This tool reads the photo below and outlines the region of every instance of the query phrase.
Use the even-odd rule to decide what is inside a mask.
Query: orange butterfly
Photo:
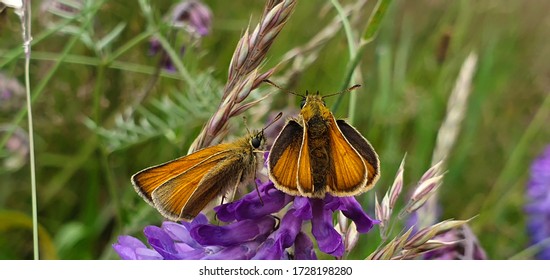
[[[356,195],[369,190],[374,186],[380,175],[380,165],[378,156],[368,141],[353,127],[342,120],[336,120],[325,104],[321,95],[317,94],[306,94],[303,98],[302,106],[299,118],[289,120],[274,142],[267,160],[270,178],[278,189],[289,194],[318,198],[323,198],[327,192],[336,196],[349,196]],[[352,90],[358,87],[357,85],[347,90]]]
[[[131,180],[137,192],[147,202],[157,209],[162,215],[171,220],[192,219],[211,201],[221,194],[238,187],[241,183],[249,181],[256,173],[258,162],[258,154],[265,152],[266,140],[263,132],[269,125],[264,129],[249,134],[230,143],[224,143],[202,149],[191,154],[141,171],[132,176]],[[281,113],[271,122],[273,123],[280,118]]]

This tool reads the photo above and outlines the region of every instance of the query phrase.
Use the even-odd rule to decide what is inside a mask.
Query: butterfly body
[[[322,103],[318,95],[314,95],[309,99],[307,105],[311,107],[302,114],[303,124],[305,128],[303,133],[308,134],[303,138],[307,140],[306,146],[309,147],[309,159],[311,162],[311,171],[313,182],[313,196],[324,196],[327,182],[327,177],[330,167],[331,161],[330,157],[329,128],[329,123],[325,121],[332,116],[329,110],[323,110]]]

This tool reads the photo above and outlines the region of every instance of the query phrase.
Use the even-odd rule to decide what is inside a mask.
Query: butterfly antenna
[[[323,96],[323,98],[329,97],[331,96],[344,94],[352,91],[360,87],[362,85],[357,84],[355,85],[354,85],[349,88],[336,93],[330,94]]]
[[[262,132],[264,131],[273,124],[277,121],[282,117],[282,112],[279,112],[272,121],[265,126],[262,130]]]
[[[302,95],[296,93],[283,88],[271,81],[272,80],[265,79],[263,81],[273,86],[286,93],[298,96],[304,98],[306,97]]]

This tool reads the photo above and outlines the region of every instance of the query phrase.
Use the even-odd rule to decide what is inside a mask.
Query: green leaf
[[[369,43],[375,39],[379,30],[381,26],[381,23],[392,1],[393,0],[379,0],[369,20],[367,27],[363,36],[365,43]]]

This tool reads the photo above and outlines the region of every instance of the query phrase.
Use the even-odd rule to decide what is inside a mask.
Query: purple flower
[[[18,80],[10,77],[0,72],[0,117],[4,116],[4,115],[8,116],[12,114],[16,110],[20,109],[24,105],[25,97],[25,92],[24,88]]]
[[[212,14],[209,8],[203,3],[197,0],[191,0],[187,1],[183,1],[172,8],[167,17],[170,25],[176,29],[183,29],[186,33],[191,35],[192,39],[198,39],[207,35],[210,33],[212,22]],[[159,42],[158,38],[152,37],[149,43],[150,43],[149,54],[154,55],[160,54],[160,63],[162,68],[170,72],[175,72],[176,70],[173,62],[169,56],[164,50]],[[181,38],[178,39],[177,32],[174,32],[172,37],[179,49],[179,54],[182,58],[187,48],[187,45],[191,42],[182,42]]]
[[[19,127],[16,127],[12,135],[8,139],[5,145],[5,151],[7,156],[0,157],[0,167],[6,170],[13,171],[17,170],[26,164],[28,159],[29,149],[29,140],[26,131]],[[14,128],[9,125],[0,125],[0,138],[4,137],[6,133]],[[1,99],[0,104],[1,106]]]
[[[258,191],[254,190],[236,201],[215,207],[217,219],[226,224],[220,225],[209,223],[205,215],[200,214],[192,222],[164,222],[161,227],[147,226],[144,231],[147,241],[153,250],[147,248],[136,239],[128,236],[121,236],[118,243],[112,245],[122,259],[144,259],[146,255],[164,259],[317,259],[311,236],[316,240],[320,251],[338,257],[344,254],[343,236],[334,228],[332,216],[335,211],[339,210],[356,224],[357,230],[361,233],[367,233],[377,221],[370,218],[353,197],[335,197],[328,195],[323,199],[316,199],[290,196],[276,189],[271,182],[264,183],[258,182]],[[311,222],[311,235],[304,231],[303,223]],[[282,218],[275,218],[279,214]]]
[[[531,168],[531,176],[527,186],[527,198],[528,202],[524,209],[528,216],[527,229],[533,245],[538,245],[540,249],[536,256],[539,259],[550,260],[550,171],[550,146],[547,146],[541,155],[533,161]]]
[[[176,27],[180,27],[185,28],[201,37],[207,35],[210,31],[212,23],[212,14],[209,8],[205,4],[200,1],[196,0],[190,0],[188,1],[183,1],[177,5],[173,8],[171,14],[171,18],[172,24]]]
[[[122,259],[143,260],[151,260],[162,259],[162,256],[154,250],[148,248],[138,239],[134,237],[130,236],[119,236],[118,243],[113,245],[114,250],[117,252]]]

